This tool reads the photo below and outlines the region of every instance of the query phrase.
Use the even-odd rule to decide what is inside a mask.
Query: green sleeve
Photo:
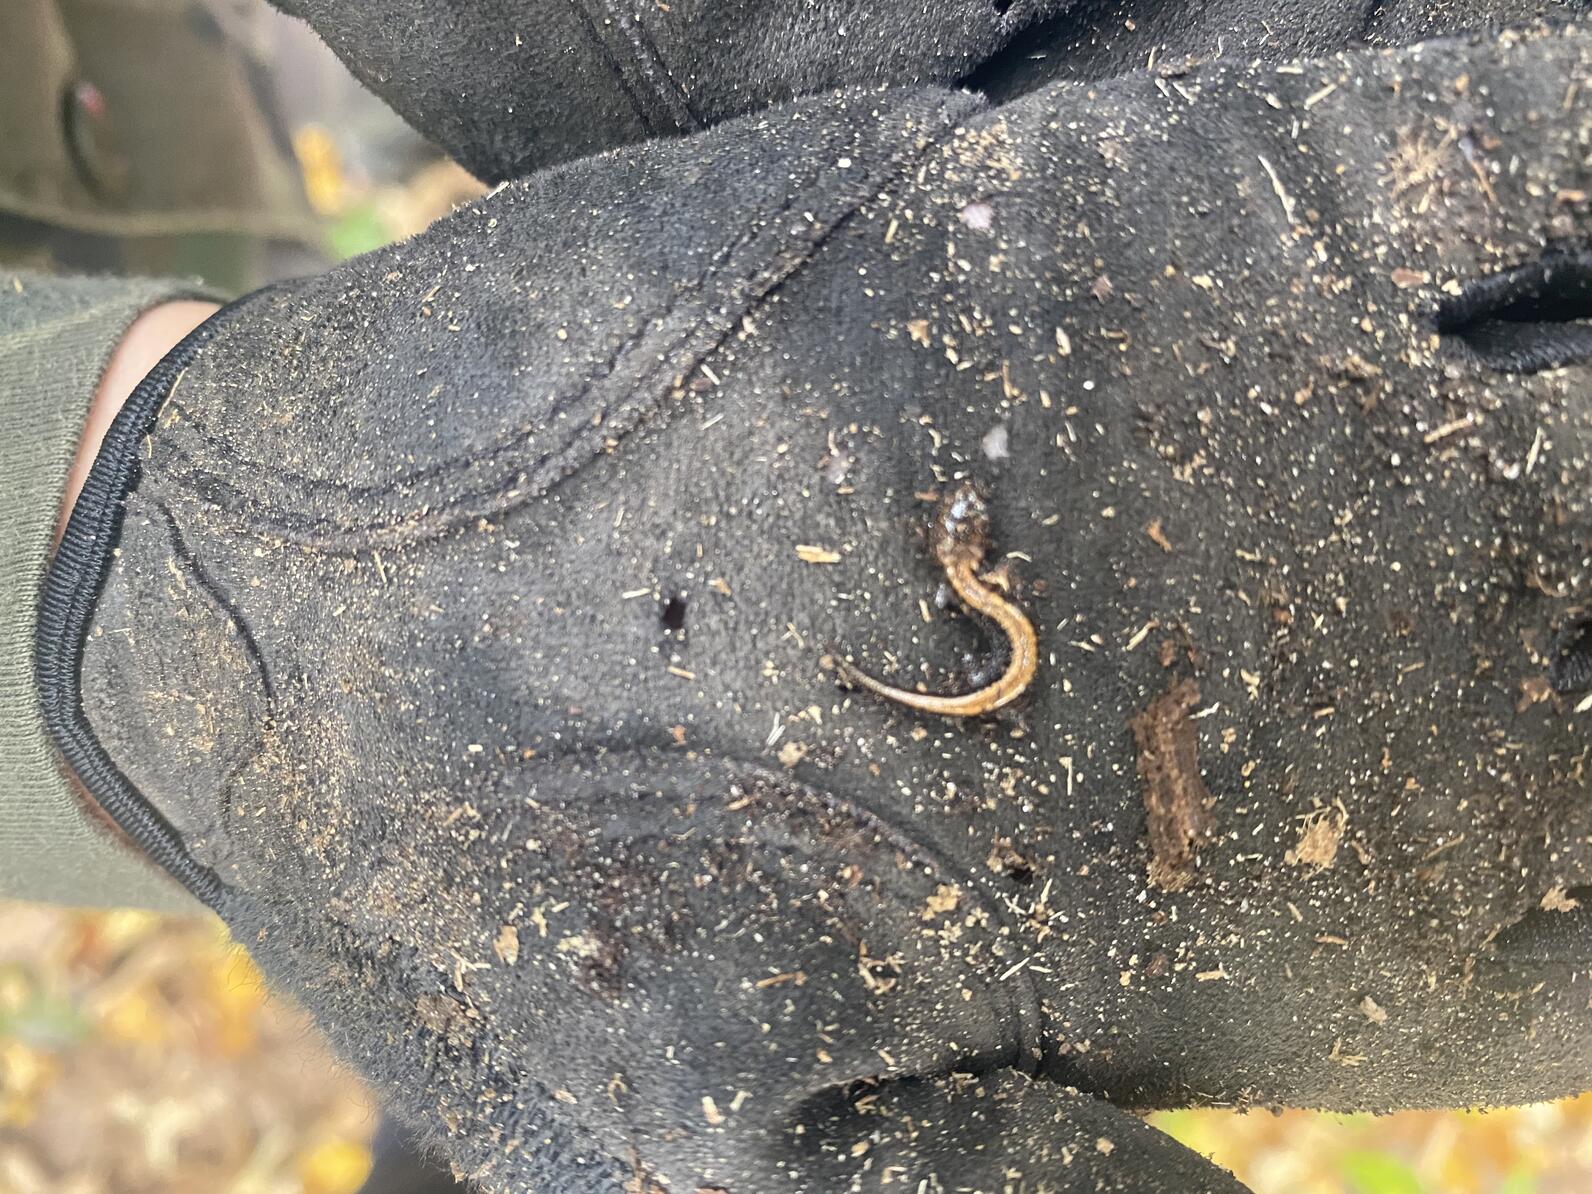
[[[141,311],[168,299],[195,295],[192,283],[106,278],[65,278],[26,272],[0,271],[0,896],[86,906],[138,906],[166,911],[197,911],[200,905],[91,815],[63,773],[43,723],[33,676],[33,640],[39,595],[68,472],[98,380],[117,341]]]

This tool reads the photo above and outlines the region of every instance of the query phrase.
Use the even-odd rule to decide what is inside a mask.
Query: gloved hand
[[[629,4],[606,0],[272,0],[283,10],[307,20],[359,77],[411,123],[483,179],[495,182],[559,162],[650,138],[691,132],[796,97],[846,85],[964,82],[1006,98],[1055,78],[1092,79],[1215,55],[1270,60],[1319,56],[1363,44],[1398,45],[1443,34],[1575,12],[1584,0],[1387,0],[1368,7],[1357,0],[1211,0],[1103,5],[1059,0],[695,0]]]
[[[1228,65],[1041,91],[998,109],[939,91],[848,93],[514,183],[413,240],[224,310],[150,376],[107,440],[51,573],[39,640],[40,681],[63,752],[125,828],[215,907],[279,982],[299,993],[385,1094],[491,1190],[825,1190],[938,1180],[944,1188],[1234,1189],[1231,1180],[1149,1130],[1130,1110],[1211,1101],[1367,1108],[1522,1101],[1582,1090],[1592,1075],[1585,984],[1591,827],[1577,691],[1587,668],[1589,257],[1589,35],[1571,29],[1273,67]],[[1038,674],[991,720],[941,719],[838,687],[826,653],[908,686],[949,687],[959,653],[990,654],[972,621],[930,603],[941,575],[925,500],[971,474],[986,490],[992,542],[977,583],[1021,608],[1038,641]]]

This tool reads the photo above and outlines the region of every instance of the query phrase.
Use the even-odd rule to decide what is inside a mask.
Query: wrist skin
[[[181,300],[161,304],[142,313],[129,327],[113,351],[92,398],[75,459],[70,469],[55,534],[59,540],[109,427],[140,381],[191,331],[220,308],[218,304],[194,300]],[[121,831],[98,807],[66,765],[62,764],[87,811],[119,837]]]
[[[101,443],[114,418],[139,382],[191,331],[220,308],[216,303],[194,300],[181,300],[164,303],[145,311],[132,323],[114,350],[94,394],[78,450],[68,478],[56,532],[59,538],[98,452]]]

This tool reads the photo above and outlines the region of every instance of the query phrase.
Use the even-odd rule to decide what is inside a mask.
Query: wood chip
[[[1347,814],[1340,809],[1323,809],[1312,813],[1302,824],[1297,844],[1285,853],[1285,861],[1290,865],[1313,868],[1318,871],[1331,868],[1335,861],[1347,823]]]
[[[1160,518],[1156,518],[1150,521],[1146,528],[1145,534],[1166,553],[1171,554],[1174,549],[1172,544],[1165,534]]]
[[[960,903],[960,889],[954,884],[940,884],[934,894],[927,899],[920,915],[923,920],[927,921],[955,910]]]
[[[1307,110],[1311,109],[1338,89],[1338,84],[1334,82],[1328,84],[1306,97],[1302,106]]]
[[[1448,422],[1426,434],[1423,438],[1424,444],[1433,444],[1458,432],[1472,427],[1475,422],[1473,415],[1467,414],[1461,418]]]
[[[516,927],[510,924],[506,924],[501,927],[493,945],[494,951],[503,963],[509,966],[514,966],[517,962],[519,955],[519,935]]]
[[[797,970],[798,971],[787,972],[761,979],[754,985],[759,989],[769,989],[793,983],[798,986],[804,986],[807,979],[805,971]]]
[[[1174,683],[1128,721],[1138,749],[1137,768],[1141,782],[1150,850],[1149,877],[1152,884],[1165,891],[1180,891],[1193,879],[1197,852],[1215,837],[1214,799],[1203,781],[1199,765],[1197,732],[1189,713],[1200,703],[1199,687],[1191,678]]]
[[[1278,200],[1286,220],[1292,227],[1296,222],[1294,201],[1285,188],[1277,172],[1268,159],[1263,155],[1259,155],[1258,160],[1267,175],[1274,193]]]
[[[839,552],[821,546],[804,544],[799,544],[795,546],[795,554],[804,562],[812,564],[824,564],[828,565],[839,563],[842,557]]]
[[[1577,910],[1581,905],[1579,900],[1568,895],[1566,888],[1562,885],[1557,885],[1542,897],[1541,906],[1544,910],[1567,913]]]

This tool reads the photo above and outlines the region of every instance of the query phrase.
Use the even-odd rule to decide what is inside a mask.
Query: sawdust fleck
[[[1345,811],[1340,808],[1316,810],[1307,817],[1301,826],[1298,840],[1294,847],[1285,853],[1285,861],[1291,865],[1323,870],[1333,866],[1343,838],[1348,819]]]
[[[1543,896],[1540,905],[1543,910],[1568,913],[1577,910],[1581,905],[1579,900],[1569,895],[1564,885],[1556,885]]]
[[[501,927],[493,945],[494,951],[500,960],[509,966],[514,966],[517,962],[519,955],[519,937],[517,928],[510,924],[506,924]]]
[[[1173,546],[1165,533],[1160,519],[1156,518],[1150,521],[1146,528],[1146,535],[1165,552],[1169,554],[1173,552]]]
[[[960,891],[957,886],[950,884],[941,884],[931,896],[929,896],[920,915],[922,920],[930,920],[955,910],[960,903]]]

